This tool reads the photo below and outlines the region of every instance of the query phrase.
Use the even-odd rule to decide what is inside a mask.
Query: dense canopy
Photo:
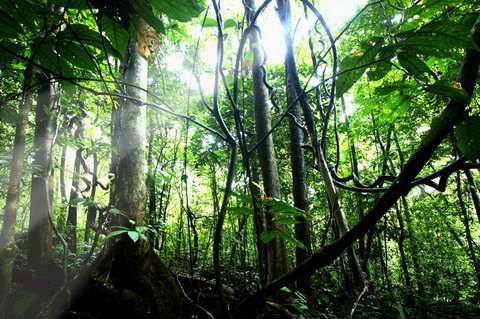
[[[67,318],[480,318],[480,111],[477,81],[480,62],[480,1],[437,0],[0,0],[0,173],[0,319]]]

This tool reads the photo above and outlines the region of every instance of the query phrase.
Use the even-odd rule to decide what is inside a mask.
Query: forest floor
[[[200,275],[190,276],[187,271],[181,269],[169,270],[151,250],[137,250],[138,246],[128,241],[124,241],[122,249],[113,250],[103,258],[98,259],[90,266],[73,274],[64,286],[63,270],[57,263],[34,271],[26,265],[26,256],[22,253],[18,255],[14,270],[14,291],[10,299],[9,319],[57,318],[72,319],[135,318],[225,318],[216,289],[212,271],[207,271]],[[285,288],[273,301],[267,301],[259,311],[257,318],[283,318],[287,319],[328,318],[337,318],[334,314],[337,310],[335,304],[341,304],[341,300],[332,299],[326,304],[318,304],[310,308],[299,294]],[[419,312],[414,309],[404,306],[398,301],[386,298],[377,298],[370,293],[361,302],[353,318],[419,318]],[[249,272],[230,273],[224,269],[226,273],[224,291],[226,301],[232,311],[246,297],[254,293],[256,289],[253,278],[249,278]],[[438,302],[426,305],[427,318],[466,319],[480,319],[480,306],[457,303]],[[127,262],[132,258],[143,262]],[[247,318],[240,313],[236,313],[236,317]]]

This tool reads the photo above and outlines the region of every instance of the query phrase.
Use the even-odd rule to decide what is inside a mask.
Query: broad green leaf
[[[183,22],[189,21],[193,18],[198,16],[201,12],[205,10],[206,4],[204,0],[177,0],[173,1],[171,0],[152,0],[151,4],[159,13],[164,14],[169,18]]]
[[[133,242],[137,242],[140,237],[140,234],[136,231],[128,231],[127,234],[132,240]]]
[[[122,229],[120,230],[113,231],[108,234],[105,239],[107,240],[111,238],[116,237],[128,232],[127,230]]]
[[[53,50],[53,44],[50,42],[45,42],[43,46],[38,50],[35,59],[36,63],[45,69],[50,71],[55,75],[61,75],[67,77],[73,77],[74,73],[72,69],[65,59]]]
[[[378,62],[380,63],[376,63],[373,67],[371,67],[367,73],[367,76],[369,80],[373,81],[377,81],[385,77],[392,68],[392,64],[384,62]]]
[[[403,67],[414,77],[424,81],[428,81],[427,73],[433,75],[433,73],[430,69],[417,55],[407,51],[400,51],[397,55],[399,63]]]
[[[127,31],[121,25],[116,22],[105,16],[104,16],[101,21],[102,30],[107,36],[109,38],[112,45],[118,52],[122,53],[126,51],[128,44],[129,39],[129,35]]]
[[[252,213],[252,208],[248,207],[229,207],[228,210],[230,212],[234,215],[238,216],[242,216],[249,215]]]
[[[213,18],[209,17],[208,16],[205,20],[204,24],[202,25],[205,27],[217,27],[217,20]]]
[[[142,18],[159,33],[165,33],[165,28],[163,23],[154,13],[151,5],[148,1],[144,0],[130,1],[130,3],[134,9],[137,14]],[[131,21],[136,18],[130,15]],[[132,26],[137,24],[131,23]],[[136,32],[133,33],[136,34]]]
[[[6,40],[0,40],[0,67],[8,64],[14,60],[15,58],[15,54],[21,55],[24,48],[18,44],[17,44],[5,39]]]
[[[474,160],[480,158],[480,116],[471,116],[459,124],[455,129],[455,134],[457,142],[458,147],[468,160]]]
[[[17,38],[20,31],[20,27],[17,22],[14,18],[4,11],[0,9],[0,17],[1,15],[0,24],[0,37],[5,38]]]
[[[276,219],[276,222],[281,225],[292,225],[299,224],[300,222],[300,221],[294,218],[288,217],[284,217]]]
[[[448,57],[449,53],[454,49],[468,48],[473,46],[473,42],[470,35],[470,27],[461,23],[451,20],[446,20],[442,19],[442,20],[429,23],[423,26],[418,30],[401,33],[396,36],[400,39],[398,45],[408,50],[418,51],[427,56]]]
[[[97,71],[93,55],[90,51],[90,55],[85,51],[89,49],[87,47],[83,47],[78,43],[71,41],[63,41],[57,44],[57,51],[60,55],[63,58],[74,66],[83,69],[91,71],[96,73]]]
[[[429,92],[439,95],[451,98],[459,102],[464,104],[468,104],[470,100],[468,93],[464,89],[455,87],[455,83],[451,84],[447,82],[443,81],[439,81],[434,84],[427,87],[426,90]]]
[[[387,95],[393,92],[399,92],[403,93],[407,92],[408,93],[412,88],[412,87],[408,85],[401,82],[397,82],[393,83],[382,86],[375,88],[375,94],[380,95]]]
[[[368,49],[364,52],[358,52],[347,56],[340,62],[339,69],[339,74],[338,78],[336,82],[336,94],[337,98],[341,97],[345,93],[359,80],[366,70],[374,61],[381,48],[379,45],[373,45]]]
[[[61,7],[66,7],[70,9],[88,10],[90,7],[87,1],[88,0],[49,0],[53,3]]]
[[[56,37],[59,41],[64,40],[68,40],[77,42],[87,46],[91,46],[96,48],[108,54],[116,57],[122,59],[123,55],[112,46],[108,39],[96,31],[91,29],[87,25],[81,24],[69,24],[68,27],[58,33]]]
[[[268,243],[279,235],[280,232],[277,230],[264,230],[260,235],[260,240],[264,243]]]
[[[295,246],[301,248],[306,249],[305,245],[304,244],[289,233],[287,232],[281,232],[281,233],[280,237],[284,239],[285,239],[285,241]]]
[[[306,213],[303,211],[284,202],[279,200],[269,198],[265,198],[262,202],[266,207],[268,207],[270,213],[274,215],[283,214],[287,214],[290,216],[302,216]]]
[[[232,19],[228,19],[223,22],[223,27],[224,29],[233,28],[237,26],[237,24],[236,20]]]

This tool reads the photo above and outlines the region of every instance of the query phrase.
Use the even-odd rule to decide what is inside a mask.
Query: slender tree
[[[257,141],[260,141],[271,129],[271,116],[270,111],[271,107],[267,88],[264,83],[265,70],[264,66],[265,58],[261,42],[260,34],[258,30],[258,26],[253,26],[249,36],[250,46],[253,53],[252,78],[253,78],[253,93],[255,112],[255,125]],[[257,150],[258,160],[260,165],[265,196],[269,198],[279,198],[280,196],[278,171],[273,139],[272,135],[268,135],[259,146]],[[288,263],[285,242],[281,237],[277,236],[267,244],[266,269],[266,282],[270,282],[288,270]],[[266,213],[266,226],[268,231],[272,231],[276,228],[281,228],[281,226],[275,223],[274,217],[267,208]],[[251,20],[256,9],[255,0],[247,0],[246,3],[249,19]]]
[[[55,99],[54,85],[48,75],[41,72],[37,74],[39,85],[35,116],[34,153],[30,206],[29,232],[28,239],[28,248],[27,252],[29,262],[32,267],[40,267],[51,262],[53,257],[52,252],[52,230],[50,220],[51,209],[49,185],[49,178],[52,160],[51,156],[52,142],[53,135],[52,130],[52,113],[54,108],[53,104]]]
[[[22,97],[19,107],[19,115],[16,125],[15,138],[13,148],[13,155],[10,170],[10,174],[5,205],[3,222],[0,235],[0,319],[5,318],[6,302],[11,286],[13,264],[17,254],[17,248],[15,242],[15,232],[17,220],[17,213],[21,190],[26,144],[25,139],[28,116],[32,107],[32,98],[33,93],[31,89],[32,82],[32,69],[30,65],[25,69]]]

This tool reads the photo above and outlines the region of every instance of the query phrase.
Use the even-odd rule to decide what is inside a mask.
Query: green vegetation
[[[480,318],[480,115],[477,81],[480,62],[480,1],[451,0],[380,0],[376,1],[250,0],[0,0],[0,195],[0,318],[476,318]]]

